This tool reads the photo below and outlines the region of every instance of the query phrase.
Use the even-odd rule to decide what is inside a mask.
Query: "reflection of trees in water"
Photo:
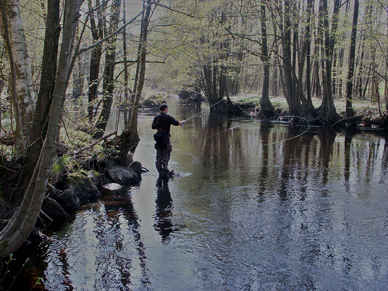
[[[138,217],[134,209],[132,201],[128,194],[120,196],[116,196],[113,202],[109,201],[105,201],[105,207],[108,220],[102,224],[101,230],[106,234],[111,232],[106,241],[103,239],[104,234],[100,233],[97,237],[100,241],[102,246],[110,244],[111,249],[111,253],[108,253],[106,258],[102,257],[102,260],[97,261],[97,265],[107,263],[107,274],[103,274],[103,279],[108,286],[112,286],[112,279],[115,279],[117,274],[112,274],[114,278],[109,278],[109,274],[108,270],[112,267],[110,262],[115,261],[117,265],[120,276],[119,281],[125,286],[129,286],[131,283],[131,269],[134,265],[133,259],[129,257],[122,245],[127,242],[125,236],[122,232],[127,232],[129,229],[132,233],[134,242],[138,255],[139,263],[142,275],[141,281],[144,286],[146,286],[150,283],[147,265],[147,258],[145,254],[145,247],[142,241],[141,235],[139,231],[140,223],[139,225]],[[127,227],[122,223],[127,222]],[[96,219],[96,226],[97,224],[99,219]],[[126,221],[121,221],[123,217]],[[98,234],[99,230],[95,231]],[[112,256],[115,258],[112,261]],[[115,273],[116,269],[112,271]],[[122,251],[122,254],[118,254]]]
[[[163,243],[168,243],[170,234],[174,231],[174,227],[172,221],[172,200],[168,184],[169,177],[159,177],[156,184],[157,188],[157,196],[155,202],[156,202],[155,221],[154,228],[158,231],[161,236]]]
[[[388,161],[388,136],[386,140],[385,140],[383,153],[382,156],[382,162],[381,167],[382,173],[387,173]]]
[[[353,135],[350,131],[347,131],[345,134],[344,145],[345,146],[344,153],[344,178],[346,182],[346,187],[348,192],[349,190],[349,184],[350,172],[351,158],[351,150],[350,146],[352,141]]]
[[[56,288],[61,285],[65,285],[69,290],[73,290],[72,284],[79,286],[87,286],[96,290],[103,290],[111,288],[122,289],[128,289],[133,288],[134,276],[138,276],[136,270],[140,268],[142,286],[146,288],[150,285],[149,272],[147,265],[147,259],[144,246],[139,229],[140,225],[138,217],[134,209],[133,204],[128,194],[109,197],[103,197],[103,202],[94,206],[89,212],[76,219],[74,227],[76,230],[60,240],[54,240],[49,253],[41,258],[46,262],[50,262],[51,266],[46,263],[43,267],[50,278],[51,284]],[[58,266],[60,266],[61,273],[58,275]],[[137,255],[132,254],[131,252],[137,253]]]
[[[273,238],[278,251],[294,257],[295,245],[300,247],[299,252],[295,258],[308,265],[318,265],[331,268],[339,265],[342,272],[346,276],[359,270],[355,266],[363,259],[358,253],[352,242],[343,243],[343,239],[352,238],[357,231],[354,222],[344,210],[349,208],[341,205],[341,201],[347,199],[343,196],[350,191],[349,183],[356,186],[360,184],[364,187],[387,174],[387,142],[375,136],[369,138],[363,134],[356,139],[354,134],[348,132],[343,136],[330,131],[323,130],[316,134],[308,133],[296,139],[263,147],[260,156],[261,165],[258,174],[258,181],[260,202],[264,203],[271,196],[265,197],[274,192],[278,193],[276,211],[271,214],[271,224],[273,228],[268,235]],[[309,276],[295,284],[299,287],[314,288],[315,278]],[[261,145],[274,142],[272,132],[260,131]],[[341,178],[346,181],[344,192],[333,189],[331,185],[340,186]],[[298,281],[292,274],[278,280],[288,283]],[[340,205],[335,204],[330,197],[334,197],[339,200]],[[338,230],[342,235],[333,235],[333,230]],[[290,134],[281,138],[287,138],[293,136]],[[359,178],[353,180],[351,174]],[[273,161],[268,160],[272,153]]]
[[[207,125],[203,131],[203,136],[201,148],[202,149],[201,154],[202,168],[207,170],[202,172],[209,180],[214,182],[217,181],[220,175],[228,175],[235,178],[246,166],[245,155],[242,142],[243,137],[239,125],[244,122],[238,122],[227,115],[223,114],[211,113],[208,118]]]

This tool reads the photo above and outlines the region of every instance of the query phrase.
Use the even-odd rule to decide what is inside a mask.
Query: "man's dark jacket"
[[[170,129],[171,125],[178,126],[180,122],[176,120],[176,119],[169,115],[163,112],[162,112],[156,116],[155,117],[152,124],[152,129],[157,129],[157,133],[153,136],[156,142],[155,147],[157,149],[166,149],[170,144]]]

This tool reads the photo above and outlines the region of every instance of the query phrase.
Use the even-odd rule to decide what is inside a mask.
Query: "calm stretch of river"
[[[32,272],[43,277],[43,286],[48,290],[324,290],[388,290],[388,190],[387,183],[388,143],[385,138],[367,134],[336,133],[332,130],[311,129],[300,137],[283,142],[303,132],[306,128],[290,128],[287,124],[255,123],[250,118],[211,114],[206,111],[188,122],[183,128],[172,127],[173,150],[170,165],[182,176],[167,180],[159,180],[154,165],[153,131],[150,127],[154,113],[141,113],[139,123],[141,139],[134,158],[151,171],[144,174],[140,185],[130,189],[126,195],[106,197],[78,212],[74,220],[65,229],[51,234],[51,241],[41,247],[41,261]],[[180,120],[188,118],[207,107],[177,105],[171,102],[169,113]]]

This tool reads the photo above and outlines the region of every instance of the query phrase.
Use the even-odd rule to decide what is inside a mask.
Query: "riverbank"
[[[380,115],[379,111],[378,104],[371,104],[371,101],[353,100],[353,109],[355,114],[358,118],[358,126],[366,128],[377,128],[383,125],[384,119]],[[255,115],[260,109],[260,96],[253,94],[247,95],[242,95],[230,97],[231,100],[240,106],[251,115]],[[270,97],[271,102],[278,116],[288,115],[288,105],[286,99],[283,97]],[[334,102],[336,109],[337,113],[343,118],[345,118],[346,104],[346,100],[342,99],[340,100],[336,99]],[[318,108],[321,104],[321,99],[314,97],[313,96],[312,100],[314,108]]]

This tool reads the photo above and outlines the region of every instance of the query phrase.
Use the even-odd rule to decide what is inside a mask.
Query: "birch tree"
[[[19,140],[19,145],[26,146],[26,139],[29,135],[30,124],[32,117],[33,107],[35,100],[31,71],[31,62],[28,52],[27,45],[20,8],[20,0],[1,0],[0,5],[1,29],[10,66],[10,89],[12,104],[14,109],[16,122],[16,130],[15,134],[24,136],[24,138]]]
[[[33,171],[33,174],[25,193],[24,197],[20,206],[8,223],[0,233],[0,258],[4,258],[19,248],[27,238],[31,232],[39,215],[52,163],[56,153],[56,144],[59,133],[66,92],[67,87],[71,71],[71,61],[73,48],[73,44],[78,23],[79,11],[83,0],[66,0],[65,5],[63,31],[61,48],[58,63],[57,77],[54,88],[52,101],[48,117],[47,133],[41,150],[39,159]]]

